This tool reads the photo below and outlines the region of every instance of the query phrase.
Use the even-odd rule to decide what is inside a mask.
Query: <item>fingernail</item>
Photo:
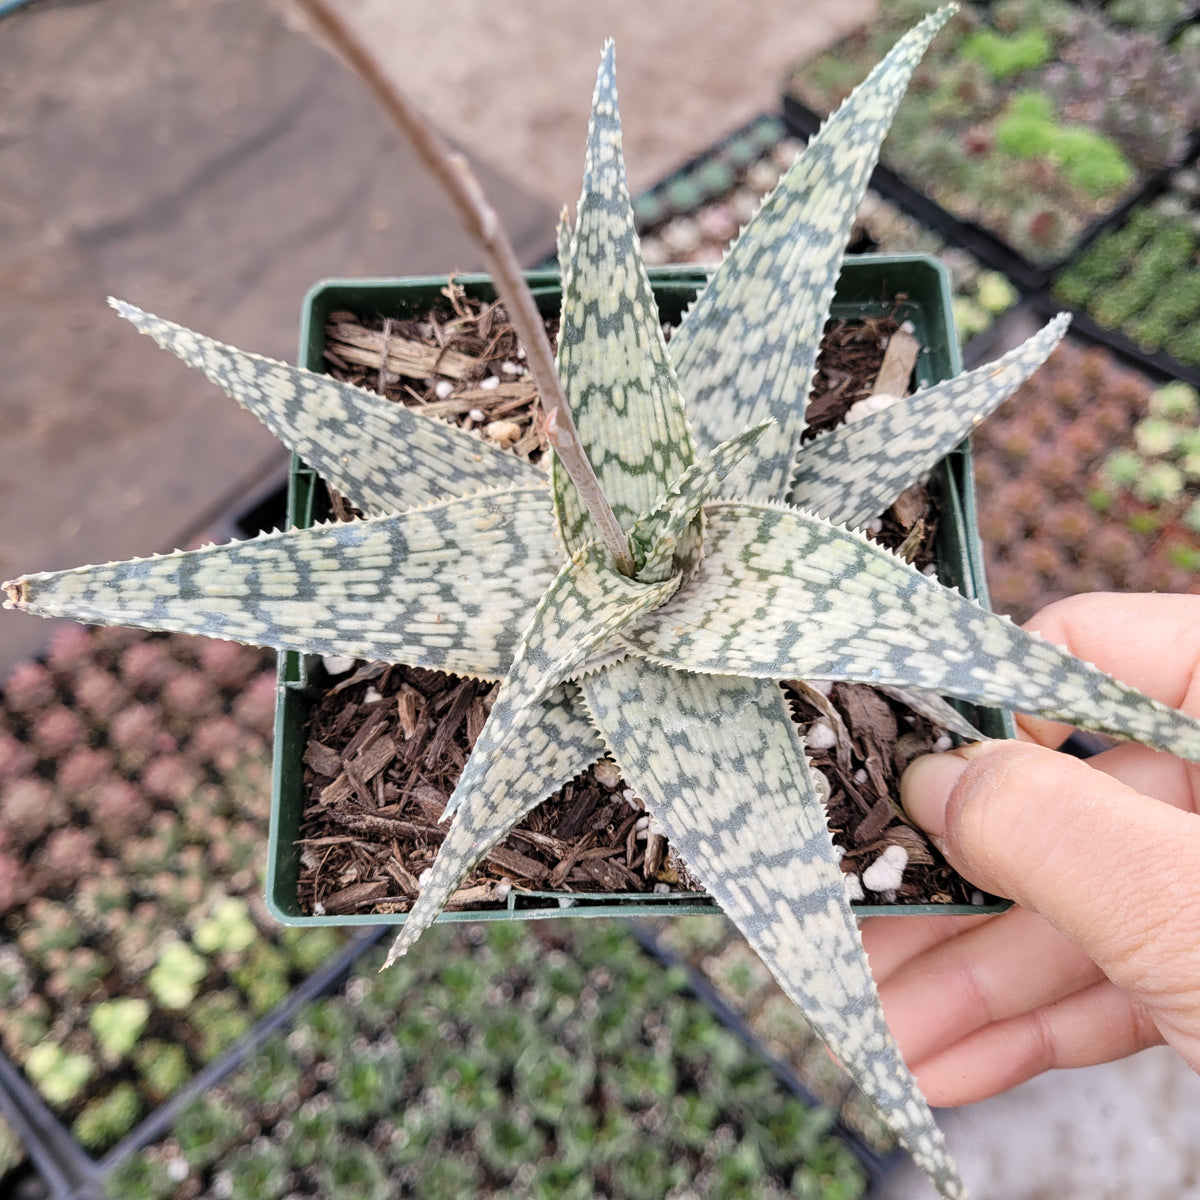
[[[936,842],[945,835],[946,808],[951,792],[975,753],[985,748],[988,743],[974,743],[943,753],[925,755],[913,760],[903,774],[900,783],[900,796],[903,807],[911,818]]]

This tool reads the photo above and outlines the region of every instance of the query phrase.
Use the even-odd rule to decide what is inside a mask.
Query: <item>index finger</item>
[[[1153,698],[1192,715],[1200,715],[1200,595],[1088,593],[1059,601],[1040,611],[1023,626]],[[1060,745],[1072,731],[1072,726],[1032,716],[1018,715],[1017,726],[1031,740],[1050,747]]]

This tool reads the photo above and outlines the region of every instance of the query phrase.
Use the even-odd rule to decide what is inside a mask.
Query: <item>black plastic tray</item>
[[[302,1007],[339,987],[360,957],[380,940],[387,931],[382,925],[354,930],[346,945],[300,984],[274,1009],[261,1018],[241,1039],[194,1075],[184,1086],[152,1112],[99,1160],[91,1158],[13,1063],[0,1053],[0,1112],[11,1125],[23,1143],[50,1200],[105,1200],[104,1180],[117,1165],[170,1130],[186,1105],[197,1095],[220,1082],[254,1053],[271,1034],[291,1024]]]
[[[791,1067],[771,1052],[761,1041],[739,1013],[722,998],[703,973],[678,955],[658,938],[645,921],[627,920],[622,922],[646,952],[665,967],[680,967],[687,973],[689,987],[695,997],[699,1000],[757,1056],[766,1062],[782,1085],[805,1104],[813,1108],[825,1107],[824,1103],[811,1093]],[[907,1156],[899,1144],[891,1151],[881,1153],[870,1146],[846,1120],[839,1109],[832,1127],[833,1131],[848,1147],[861,1165],[868,1180],[867,1195],[873,1194],[887,1175]]]

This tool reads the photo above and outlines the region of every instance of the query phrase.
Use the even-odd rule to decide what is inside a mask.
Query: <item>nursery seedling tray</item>
[[[204,1067],[166,1101],[152,1111],[99,1160],[91,1157],[6,1055],[0,1053],[0,1112],[17,1132],[51,1200],[101,1200],[108,1195],[103,1181],[126,1159],[169,1132],[189,1103],[197,1096],[220,1083],[253,1055],[272,1034],[289,1028],[306,1005],[332,992],[342,984],[361,957],[382,938],[385,929],[376,921],[376,927],[359,930],[346,945],[290,992],[287,998],[260,1019],[243,1037]]]
[[[1139,186],[1105,214],[1090,224],[1078,235],[1069,252],[1056,261],[1044,264],[1034,263],[1003,239],[978,223],[951,214],[918,187],[908,182],[897,169],[880,162],[873,171],[870,187],[950,242],[968,251],[989,268],[1002,272],[1022,291],[1036,295],[1044,293],[1054,276],[1103,233],[1122,224],[1132,210],[1158,191],[1173,168],[1164,169],[1147,176]],[[783,107],[786,126],[794,135],[808,139],[814,136],[824,119],[792,95],[784,94]]]
[[[320,993],[325,1003],[302,1009],[217,1089],[195,1096],[187,1124],[165,1124],[139,1158],[118,1165],[105,1177],[109,1196],[209,1194],[214,1177],[228,1182],[232,1196],[264,1196],[264,1161],[291,1179],[292,1195],[499,1195],[518,1171],[535,1179],[522,1194],[561,1194],[565,1170],[605,1195],[639,1195],[661,1176],[663,1158],[694,1179],[699,1158],[719,1162],[754,1143],[771,1145],[775,1162],[759,1161],[748,1169],[752,1191],[774,1175],[775,1190],[786,1190],[793,1169],[804,1173],[804,1194],[862,1197],[878,1185],[893,1159],[866,1147],[848,1123],[833,1122],[780,1075],[759,1041],[742,1038],[747,1052],[734,1059],[721,1010],[709,1010],[707,994],[680,987],[680,973],[645,957],[646,946],[615,922],[612,928],[529,934],[493,927],[444,939],[439,954],[416,956],[379,976],[380,954],[368,954],[345,984]],[[479,1144],[516,1104],[520,1122],[553,1132],[553,1140],[534,1137],[500,1163],[483,1151],[483,1169],[454,1179],[453,1159],[480,1159]],[[649,1022],[654,1029],[684,1029],[684,1035],[648,1054],[642,1040]],[[628,1123],[647,1108],[652,1087],[665,1117],[650,1130]],[[781,1133],[771,1118],[784,1106],[807,1110],[807,1119]],[[699,1110],[671,1108],[674,1091],[704,1098]],[[196,1135],[218,1112],[226,1125],[201,1146]],[[581,987],[597,1001],[582,1020],[577,1010]],[[345,1183],[334,1172],[343,1152],[355,1173]],[[492,996],[497,970],[502,971],[509,999]],[[715,1127],[734,1135],[734,1146],[711,1142]],[[652,1145],[658,1162],[626,1165]],[[450,1101],[445,1110],[428,1107],[431,1090]],[[472,1065],[469,1079],[452,1082],[464,1059]],[[168,1193],[168,1168],[176,1168],[178,1185]],[[857,1158],[863,1180],[845,1170]],[[644,1071],[655,1060],[671,1069]]]
[[[812,1093],[791,1065],[774,1054],[753,1029],[740,1011],[727,1001],[699,967],[682,956],[654,932],[654,922],[631,920],[625,926],[648,955],[668,969],[686,971],[689,988],[696,999],[705,1005],[719,1021],[739,1037],[756,1056],[764,1060],[780,1083],[807,1106],[814,1108],[826,1107],[826,1102]],[[831,1129],[847,1144],[868,1177],[868,1197],[905,1157],[905,1152],[897,1142],[891,1150],[880,1150],[869,1144],[853,1126],[839,1106]],[[858,1093],[847,1075],[846,1080],[848,1093]]]
[[[1157,164],[1128,161],[1135,174],[1126,186],[1102,201],[1089,220],[1085,212],[1077,209],[1078,229],[1056,256],[1030,257],[1002,232],[989,227],[985,218],[955,215],[926,194],[923,185],[908,173],[904,148],[889,145],[872,175],[872,188],[951,241],[967,249],[988,266],[1006,273],[1022,290],[1043,294],[1053,277],[1100,234],[1124,222],[1130,211],[1161,188],[1166,178],[1196,152],[1196,132],[1183,144],[1176,144],[1174,157],[1167,161],[1166,150]],[[786,90],[782,99],[784,121],[790,131],[807,139],[815,134],[826,116],[795,94]],[[1020,83],[1023,67],[1010,82],[1008,76],[997,76],[992,83],[1004,94],[1011,85],[1018,91],[1042,91],[1045,82],[1040,73],[1055,61],[1052,57],[1029,68],[1032,74]],[[799,65],[795,75],[801,78],[821,61],[857,61],[854,33],[827,51]],[[985,2],[963,6],[964,12],[975,9],[982,29],[996,29],[996,20],[991,3]],[[1182,18],[1170,32],[1157,39],[1168,56],[1175,36],[1199,18],[1195,12]],[[1000,116],[1001,109],[984,104],[971,114],[971,120],[984,127]],[[1138,33],[1136,26],[1113,21],[1100,12],[1107,29],[1123,36]],[[1021,18],[1027,33],[1039,27],[1036,12]],[[960,114],[955,114],[944,136],[954,138]],[[1129,157],[1129,131],[1118,137]],[[1028,199],[1022,186],[1012,203]],[[1179,126],[1187,133],[1187,118],[1179,115]],[[1087,31],[1082,36],[1086,46]]]
[[[320,658],[286,650],[279,655],[273,786],[267,889],[267,906],[280,922],[300,926],[402,924],[407,914],[306,914],[297,899],[304,797],[302,764],[309,711],[327,681]],[[861,319],[886,314],[912,322],[922,349],[916,368],[918,382],[924,386],[952,376],[961,369],[950,309],[950,284],[943,266],[926,255],[864,256],[846,262],[830,316],[836,319]],[[396,318],[420,316],[439,300],[446,277],[422,277],[404,280],[328,280],[314,286],[305,301],[300,340],[300,365],[322,371],[325,323],[333,311]],[[513,889],[497,907],[440,914],[439,921],[542,919],[553,916],[676,915],[716,912],[716,905],[703,893],[646,894],[633,892],[583,893]],[[969,454],[964,444],[939,464],[934,478],[941,505],[937,549],[939,578],[965,595],[987,603],[981,549],[977,536]],[[657,267],[649,272],[663,321],[676,322],[708,276],[703,267]],[[305,528],[321,515],[323,485],[313,470],[294,460],[289,493],[289,524]],[[855,904],[859,915],[976,914],[1003,910],[1006,901],[989,901],[982,904]],[[557,270],[538,270],[526,274],[543,315],[557,312],[561,295]],[[971,709],[970,717],[988,737],[1013,737],[1012,717],[996,709]],[[456,276],[467,295],[491,301],[496,295],[487,276]]]
[[[1131,204],[1123,205],[1120,211],[1080,242],[1076,252],[1069,261],[1059,265],[1043,292],[1034,296],[1032,301],[1044,312],[1050,314],[1066,307],[1072,308],[1072,330],[1089,340],[1108,347],[1122,358],[1142,368],[1153,377],[1165,379],[1177,378],[1200,387],[1200,364],[1183,362],[1164,349],[1151,349],[1141,344],[1120,326],[1104,324],[1093,317],[1089,311],[1077,309],[1066,301],[1056,299],[1055,291],[1061,278],[1080,265],[1084,255],[1101,239],[1120,232],[1140,209],[1151,205],[1171,189],[1172,176],[1180,169],[1200,170],[1200,131],[1191,135],[1188,153],[1181,167],[1166,169],[1156,173]],[[1102,244],[1095,251],[1101,255],[1105,252]],[[1194,326],[1200,322],[1198,317],[1187,324]]]

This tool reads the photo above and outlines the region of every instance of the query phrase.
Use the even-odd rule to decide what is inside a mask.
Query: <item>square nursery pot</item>
[[[406,914],[307,915],[297,901],[303,806],[303,760],[307,715],[328,681],[320,658],[290,651],[279,654],[273,789],[267,889],[267,905],[280,922],[300,926],[402,924]],[[950,280],[941,264],[927,255],[861,256],[846,260],[831,313],[834,319],[863,319],[887,314],[912,322],[922,348],[916,368],[917,383],[928,386],[961,370],[952,317]],[[424,277],[402,280],[330,280],[317,284],[306,297],[300,337],[300,362],[306,369],[323,370],[326,322],[332,312],[351,312],[363,317],[413,318],[427,312],[439,299],[446,277]],[[940,505],[936,553],[939,578],[972,598],[987,601],[969,454],[965,442],[936,467],[932,487]],[[493,908],[441,914],[439,921],[539,919],[556,916],[678,915],[717,912],[715,904],[703,893],[572,893],[513,890]],[[664,323],[676,323],[708,276],[701,266],[652,267],[650,275]],[[314,472],[296,459],[289,484],[289,523],[305,528],[324,515],[325,488]],[[860,915],[975,914],[1004,909],[1008,903],[985,898],[984,904],[855,904]],[[526,274],[543,314],[557,313],[561,295],[557,270],[538,270]],[[998,709],[967,709],[968,716],[990,737],[1013,737],[1012,717]],[[492,300],[495,291],[486,276],[457,276],[467,295]]]

